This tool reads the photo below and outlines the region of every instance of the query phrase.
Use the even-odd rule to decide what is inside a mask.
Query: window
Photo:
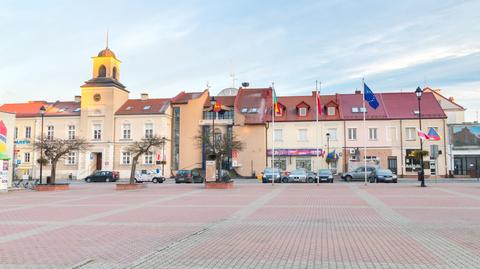
[[[298,129],[298,141],[307,141],[307,129]]]
[[[151,106],[149,105],[145,106],[144,106],[143,110],[150,110]]]
[[[15,127],[15,131],[14,135],[15,139],[18,139],[18,127]]]
[[[81,108],[76,108],[75,107],[74,112],[80,112]]]
[[[144,155],[144,164],[148,164],[149,165],[153,164],[154,155],[153,152],[149,152],[145,154]]]
[[[102,64],[99,68],[98,75],[98,77],[106,77],[106,67],[103,65]]]
[[[416,128],[414,127],[407,127],[406,130],[406,140],[412,140],[410,141],[416,140]]]
[[[151,123],[146,123],[145,126],[145,138],[152,138],[153,136],[153,124]]]
[[[275,111],[275,116],[282,116],[283,112],[283,110],[282,106],[278,106],[278,111]]]
[[[115,67],[113,67],[112,73],[112,77],[115,79],[117,79],[117,68]]]
[[[330,136],[329,135],[329,139],[334,141],[337,140],[337,129],[335,128],[329,128],[327,131]]]
[[[287,159],[286,157],[278,156],[280,157],[275,156],[274,161],[274,167],[281,170],[285,171],[287,166]],[[272,160],[270,160],[270,163],[272,163]]]
[[[32,127],[29,126],[25,127],[25,138],[31,138],[31,128]]]
[[[75,125],[69,125],[68,128],[68,139],[72,140],[75,139],[76,135],[76,129]]]
[[[69,152],[67,156],[67,163],[68,165],[72,165],[76,164],[76,152]]]
[[[121,163],[125,165],[129,165],[131,160],[131,156],[130,152],[122,152],[122,158]]]
[[[360,107],[359,110],[362,114],[364,112],[367,113],[368,112],[366,107]]]
[[[54,137],[54,126],[50,125],[48,126],[47,127],[47,134],[46,139],[48,140],[52,140]]]
[[[125,139],[131,139],[131,125],[129,124],[123,124],[122,129],[122,138]]]
[[[245,108],[242,108],[241,112],[243,113],[247,113],[248,112],[248,108],[244,107]]]
[[[357,129],[355,128],[348,128],[348,139],[351,140],[357,140]]]
[[[125,109],[128,110],[130,110],[134,107],[130,106],[129,106]]]
[[[283,130],[281,129],[275,129],[274,132],[274,141],[279,142],[279,141],[283,141]]]
[[[378,139],[377,134],[377,128],[369,128],[369,140],[376,140]]]
[[[359,108],[357,107],[352,107],[352,113],[358,113],[359,112]]]
[[[331,116],[335,115],[335,107],[328,107],[327,111],[327,115]]]
[[[251,108],[249,113],[257,113],[258,112],[257,108]]]
[[[303,107],[301,108],[299,108],[299,116],[302,116],[303,117],[307,115],[307,108]]]
[[[24,162],[26,163],[30,163],[30,154],[31,153],[27,152],[25,153],[24,154]]]
[[[96,140],[101,140],[102,135],[101,124],[94,124],[93,127],[93,139]]]

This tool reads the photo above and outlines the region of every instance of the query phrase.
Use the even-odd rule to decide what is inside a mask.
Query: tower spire
[[[107,28],[106,37],[106,47],[108,50],[109,40],[109,32]]]

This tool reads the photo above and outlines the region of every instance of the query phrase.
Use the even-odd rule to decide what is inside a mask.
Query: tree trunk
[[[135,156],[132,161],[131,173],[130,178],[130,184],[134,184],[135,182],[135,173],[136,167],[138,160],[139,156]]]
[[[51,171],[50,180],[47,180],[47,184],[55,184],[56,172],[56,166],[57,162],[56,161],[52,161],[51,167]]]

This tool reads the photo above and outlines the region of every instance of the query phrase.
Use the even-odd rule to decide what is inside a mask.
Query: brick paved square
[[[121,192],[115,191],[114,184],[75,184],[70,191],[50,193],[19,192],[0,194],[0,264],[0,268],[311,268],[478,268],[480,261],[480,184],[433,184],[422,190],[412,183],[392,184],[370,184],[364,187],[362,183],[309,184],[283,184],[237,183],[234,190],[205,190],[202,185],[151,184],[146,189]]]

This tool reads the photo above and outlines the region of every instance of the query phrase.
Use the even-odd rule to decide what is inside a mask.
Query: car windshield
[[[181,175],[186,175],[190,173],[189,170],[180,170],[176,172],[178,173],[176,174]]]
[[[275,168],[266,168],[264,171],[265,174],[280,173],[280,170],[277,168],[273,169]]]
[[[378,170],[377,173],[379,175],[383,175],[390,176],[394,174],[389,170],[385,169],[384,169],[380,169],[382,170]]]
[[[301,175],[306,173],[306,171],[301,169],[299,169],[292,171],[291,174],[294,175]]]
[[[331,175],[331,171],[328,169],[320,169],[319,172],[320,175]]]

